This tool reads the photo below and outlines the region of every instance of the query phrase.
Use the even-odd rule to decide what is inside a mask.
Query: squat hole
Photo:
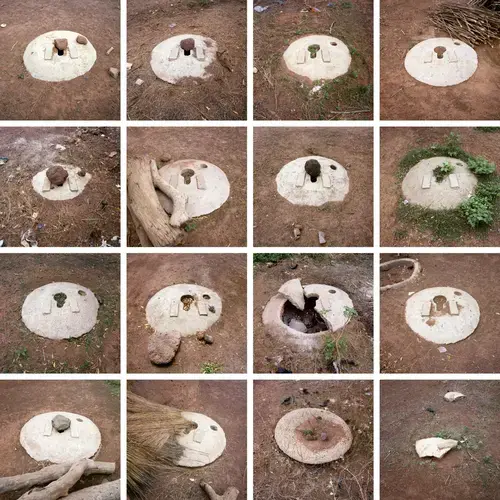
[[[439,46],[435,48],[434,51],[437,55],[438,57],[438,59],[443,59],[445,53],[447,49],[446,48],[442,46]]]
[[[434,297],[433,301],[436,306],[436,310],[439,311],[440,311],[444,310],[445,306],[447,303],[447,298],[444,296],[441,295],[439,296]]]
[[[63,56],[64,54],[64,50],[58,49],[57,50],[58,56]]]
[[[316,58],[317,53],[320,49],[320,46],[316,44],[315,44],[308,47],[308,50],[312,59]]]
[[[210,300],[210,295],[206,294],[204,294],[203,297],[203,299],[208,300]]]
[[[334,165],[330,165],[330,167],[332,170],[336,170],[338,168]]]
[[[181,172],[181,175],[184,179],[184,183],[186,184],[190,184],[191,182],[191,177],[195,175],[195,172],[191,169],[186,169]]]

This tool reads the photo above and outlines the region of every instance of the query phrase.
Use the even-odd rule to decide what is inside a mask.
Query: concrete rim
[[[308,464],[321,464],[331,462],[342,458],[352,445],[352,434],[350,429],[344,420],[334,413],[327,410],[312,408],[304,408],[302,409],[292,410],[281,418],[275,428],[275,438],[278,448],[291,458],[297,461]],[[317,452],[311,450],[295,439],[295,429],[303,422],[308,420],[314,417],[324,419],[342,428],[344,435],[333,447]]]
[[[99,452],[101,444],[101,435],[99,429],[90,419],[81,415],[63,411],[55,411],[37,415],[30,419],[23,427],[20,434],[20,443],[30,457],[37,461],[47,461],[54,463],[74,462],[82,459],[95,457]],[[52,428],[52,419],[58,414],[71,419],[71,428],[60,434]]]
[[[23,58],[25,67],[33,78],[45,81],[53,82],[68,81],[83,75],[89,71],[93,66],[97,58],[96,50],[87,38],[88,42],[86,45],[79,44],[75,41],[80,34],[72,31],[60,30],[45,33],[32,40],[26,47]],[[45,58],[45,51],[53,44],[54,40],[59,38],[66,38],[68,41],[69,49],[65,55],[61,56],[55,55],[49,60]],[[72,56],[71,52],[72,47],[74,51]]]
[[[421,266],[418,260],[410,258],[402,258],[400,259],[395,259],[390,261],[384,262],[380,264],[380,271],[386,271],[391,269],[402,264],[413,265],[413,270],[412,275],[408,278],[402,281],[389,285],[379,287],[381,291],[387,291],[385,290],[400,288],[405,286],[412,281],[416,280],[421,271]]]

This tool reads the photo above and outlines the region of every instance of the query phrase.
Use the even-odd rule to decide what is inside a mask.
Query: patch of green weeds
[[[437,182],[440,183],[444,181],[450,174],[454,172],[455,168],[454,167],[450,162],[445,162],[432,170]]]
[[[223,365],[219,363],[213,362],[206,362],[202,364],[201,369],[201,373],[206,374],[210,374],[221,373],[223,369]]]
[[[324,341],[322,352],[323,353],[323,357],[327,364],[329,364],[334,361],[341,359],[346,355],[348,348],[348,343],[347,339],[343,336],[336,340],[330,336],[327,336]]]
[[[500,127],[488,126],[484,126],[486,127],[475,127],[474,130],[485,133],[489,133],[500,132]]]
[[[120,396],[120,391],[121,385],[119,380],[107,380],[105,382],[113,396],[118,397]]]
[[[282,260],[290,259],[294,254],[280,253],[259,253],[253,255],[253,260],[254,264],[257,263],[269,263],[267,262],[277,263]]]
[[[359,314],[356,310],[355,308],[351,307],[345,306],[343,312],[345,317],[347,317],[349,321],[350,320],[359,316]]]

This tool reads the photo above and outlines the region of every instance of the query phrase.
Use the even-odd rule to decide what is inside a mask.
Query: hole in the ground
[[[435,315],[438,316],[449,314],[449,306],[448,301],[446,297],[441,295],[440,295],[433,297],[433,302],[435,306]]]
[[[183,295],[180,300],[183,305],[183,309],[188,312],[190,308],[192,303],[194,302],[194,297],[191,295]]]
[[[184,179],[184,183],[186,184],[190,184],[191,182],[191,177],[195,175],[195,172],[191,169],[186,169],[181,172],[181,175]]]
[[[316,183],[317,181],[318,176],[311,176],[313,175],[310,176],[311,180],[312,183]]]
[[[210,428],[211,430],[216,431],[218,430],[218,427],[214,425],[211,425]]]
[[[454,42],[454,44],[458,46],[461,45],[460,42]]]
[[[84,421],[80,418],[75,419],[79,422],[83,422]]]
[[[208,168],[208,165],[206,164],[201,164],[201,168]]]
[[[189,56],[191,54],[191,50],[185,50],[183,51],[185,56]]]
[[[291,302],[287,301],[284,306],[282,317],[282,321],[291,328],[298,329],[297,326],[304,325],[305,332],[302,333],[318,333],[329,329],[328,327],[318,312],[314,309],[318,296],[314,297],[305,298],[305,306],[303,311],[295,307]]]
[[[462,294],[461,292],[457,291],[456,292],[455,290],[454,295],[459,296],[463,295]]]
[[[310,52],[310,57],[314,59],[314,57],[315,59],[318,51],[319,53],[320,47],[320,46],[316,44],[312,45],[311,44],[308,48],[309,54]]]
[[[336,170],[338,168],[334,165],[330,165],[330,167],[332,170]]]
[[[80,296],[86,296],[86,292],[82,290],[79,290],[78,293]]]
[[[62,308],[64,305],[67,298],[67,295],[61,292],[57,293],[53,296],[53,297],[57,304],[58,309],[59,308]]]
[[[64,54],[64,50],[58,49],[57,50],[58,56],[63,56]]]
[[[336,292],[336,290],[332,289],[328,291],[330,292],[328,293],[335,294]]]
[[[435,48],[434,51],[437,55],[438,57],[438,59],[442,59],[444,57],[444,53],[445,53],[447,49],[446,48],[442,46],[439,46]]]
[[[333,41],[329,43],[333,46],[337,46],[337,43]]]
[[[203,295],[203,299],[208,300],[210,300],[211,297],[209,296],[211,295],[205,294]]]

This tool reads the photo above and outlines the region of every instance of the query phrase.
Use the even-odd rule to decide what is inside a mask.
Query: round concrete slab
[[[440,344],[447,344],[459,342],[473,333],[479,324],[480,316],[479,306],[476,300],[465,291],[451,287],[435,287],[422,290],[412,295],[406,303],[405,317],[407,323],[413,331],[428,341]]]
[[[398,259],[387,261],[380,264],[380,269],[381,273],[387,271],[396,267],[404,266],[413,270],[411,276],[401,281],[383,286],[379,287],[381,291],[385,291],[391,289],[399,288],[403,287],[407,285],[411,282],[417,279],[421,271],[421,266],[418,260],[410,258],[402,258]]]
[[[157,332],[162,333],[173,331],[179,332],[183,336],[195,335],[196,333],[205,331],[209,328],[220,318],[222,311],[222,300],[214,291],[202,286],[191,284],[177,284],[162,289],[149,300],[146,307],[146,316],[148,324]]]
[[[197,35],[188,34],[171,37],[163,41],[154,48],[151,55],[151,66],[156,76],[162,80],[172,84],[175,84],[186,78],[195,78],[208,79],[213,75],[208,71],[209,66],[216,60],[217,46],[216,42],[209,38]],[[181,41],[191,39],[194,41],[194,49],[185,52],[181,47]]]
[[[297,461],[308,464],[322,464],[341,459],[350,448],[352,443],[352,433],[344,420],[334,413],[325,410],[314,408],[304,408],[291,411],[282,417],[275,428],[275,439],[278,446],[285,454]]]
[[[87,288],[77,284],[62,282],[54,282],[33,290],[26,298],[22,307],[22,319],[27,328],[35,334],[51,339],[65,339],[78,337],[91,331],[96,324],[99,304],[94,294]]]
[[[33,78],[51,82],[68,81],[83,75],[89,71],[93,66],[97,58],[96,50],[89,40],[86,45],[80,44],[76,42],[79,32],[62,31],[51,31],[37,37],[28,44],[24,53],[24,65]],[[58,39],[66,39],[68,43],[67,49],[63,51],[58,51],[55,47],[54,42]]]
[[[308,78],[312,82],[319,80],[332,80],[346,73],[349,69],[351,61],[351,57],[349,49],[341,40],[330,36],[322,35],[310,35],[299,39],[292,42],[283,54],[284,61],[288,69],[297,75]]]
[[[405,60],[405,67],[407,71],[412,77],[421,82],[432,86],[443,87],[456,85],[467,80],[475,73],[478,63],[477,55],[474,49],[465,43],[459,40],[448,38],[433,38],[421,42],[414,46],[407,54]]]
[[[293,204],[297,205],[314,206],[320,206],[329,202],[338,202],[343,201],[349,191],[349,178],[346,169],[334,160],[319,156],[308,156],[295,159],[284,166],[280,171],[276,177],[277,189],[279,194]],[[305,165],[308,160],[314,160],[318,161],[321,167],[321,174],[315,179],[308,174],[305,170]]]
[[[465,162],[453,158],[443,157],[435,157],[422,160],[409,170],[404,179],[402,185],[403,196],[411,203],[427,208],[437,210],[452,209],[457,207],[474,193],[477,182],[477,178],[468,168]],[[441,182],[438,183],[432,171],[443,164],[448,163],[454,167],[454,171]]]
[[[92,177],[87,171],[84,176],[81,176],[77,173],[81,171],[80,167],[76,167],[71,165],[58,164],[54,164],[54,166],[62,166],[68,173],[68,177],[62,186],[51,186],[46,174],[48,168],[37,173],[32,180],[32,185],[35,191],[44,198],[55,201],[59,201],[72,199],[80,195]]]
[[[219,167],[208,162],[200,160],[189,159],[174,162],[159,169],[159,173],[161,177],[178,190],[187,195],[188,199],[186,210],[190,217],[197,217],[211,213],[219,208],[226,202],[229,197],[230,191],[230,185],[226,175]],[[166,212],[171,214],[173,208],[172,201],[161,192],[157,191],[161,203]]]
[[[183,454],[177,463],[177,465],[185,467],[199,467],[207,465],[213,462],[222,455],[226,446],[226,439],[224,431],[219,424],[210,418],[202,414],[190,412],[182,412],[183,417],[197,424],[197,428],[184,435],[177,437],[177,441],[183,448]]]
[[[92,458],[98,453],[101,443],[101,434],[96,425],[86,417],[72,413],[59,411],[40,414],[34,417],[23,426],[20,435],[20,443],[29,455],[37,461],[46,461],[54,463],[74,462],[86,458]],[[61,415],[71,420],[71,427],[61,433],[52,428],[52,419],[57,415]]]
[[[318,297],[314,308],[328,326],[328,330],[323,331],[316,333],[305,333],[290,327],[283,320],[283,316],[285,305],[289,299],[280,293],[272,297],[266,305],[264,309],[262,317],[263,323],[270,333],[285,336],[286,340],[290,341],[304,348],[312,348],[322,343],[323,336],[329,333],[334,332],[345,326],[349,321],[349,317],[344,314],[346,307],[353,308],[353,304],[348,294],[336,287],[320,284],[303,285],[304,297]]]

